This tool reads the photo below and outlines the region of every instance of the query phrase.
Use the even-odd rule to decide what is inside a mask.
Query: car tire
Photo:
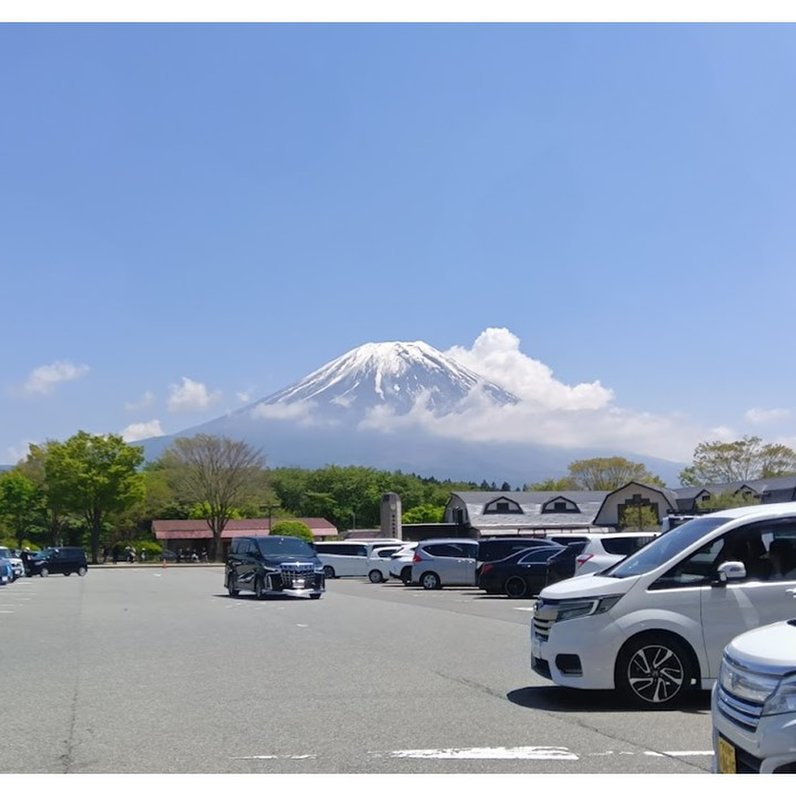
[[[70,576],[71,572],[64,572],[63,575],[67,577]]]
[[[426,590],[437,590],[441,588],[441,582],[439,576],[433,572],[426,572],[421,576],[420,581],[421,586]]]
[[[383,575],[379,570],[373,569],[368,574],[368,578],[370,582],[376,584],[381,583],[385,580]]]
[[[518,576],[513,576],[508,578],[504,585],[504,591],[509,598],[522,598],[526,596],[528,591],[528,586],[524,579]]]
[[[328,579],[332,579],[336,577],[334,568],[329,565],[325,565],[323,569],[324,576]]]
[[[677,706],[691,686],[691,681],[695,674],[691,656],[685,644],[676,637],[667,634],[647,633],[632,638],[622,649],[618,655],[615,670],[615,684],[618,691],[626,700],[635,706],[650,709],[668,709]]]
[[[310,599],[314,600],[318,600],[323,595],[319,594],[311,594],[310,597]]]
[[[82,566],[78,568],[77,573],[81,578],[87,574],[87,568],[84,566]]]
[[[259,600],[264,599],[265,595],[266,597],[263,578],[260,576],[256,576],[254,583],[254,590],[255,598]]]
[[[229,597],[236,597],[239,595],[239,591],[235,575],[233,573],[229,573],[227,580],[227,589]]]
[[[411,585],[411,567],[404,567],[401,571],[400,575],[400,579],[404,585]]]
[[[42,567],[39,573],[40,577],[48,577],[49,575],[49,571],[47,567]]]

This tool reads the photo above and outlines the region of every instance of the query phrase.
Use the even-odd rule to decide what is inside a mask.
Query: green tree
[[[692,464],[680,472],[680,481],[683,486],[699,486],[769,478],[796,473],[796,452],[782,444],[763,444],[762,439],[756,436],[745,436],[740,440],[729,442],[700,442],[695,449]]]
[[[40,445],[30,444],[28,454],[25,460],[18,465],[18,470],[37,484],[43,495],[44,507],[44,522],[50,546],[61,544],[66,535],[79,521],[75,518],[70,516],[57,485],[48,483],[46,472],[46,464],[51,448],[59,443],[52,441],[48,441]]]
[[[237,441],[221,436],[199,434],[189,438],[177,438],[161,458],[168,471],[171,483],[179,499],[191,505],[206,505],[206,521],[213,535],[212,556],[215,561],[221,561],[223,551],[221,535],[227,523],[239,506],[245,504],[264,489],[265,475],[261,453],[242,441]]]
[[[620,506],[619,529],[629,531],[640,531],[659,528],[660,523],[656,510],[650,506],[641,504],[637,506],[628,505]]]
[[[296,520],[281,520],[274,525],[270,535],[277,535],[297,537],[305,541],[310,542],[314,542],[314,537],[310,528],[303,522]]]
[[[45,462],[45,475],[49,494],[56,504],[82,516],[90,532],[92,562],[97,564],[100,538],[107,516],[114,512],[124,510],[143,496],[143,479],[138,470],[144,460],[143,447],[129,445],[118,435],[94,435],[81,431],[62,443],[50,443]]]
[[[741,507],[759,504],[759,498],[750,494],[726,492],[712,495],[704,501],[700,501],[699,508],[701,512],[708,512],[731,508]]]
[[[550,478],[543,481],[525,486],[523,491],[538,491],[542,492],[569,491],[574,491],[580,488],[578,483],[574,477],[570,475],[559,478]]]
[[[410,509],[402,513],[402,523],[406,524],[421,523],[438,523],[443,522],[445,507],[431,504],[421,504]]]
[[[22,547],[25,539],[30,536],[29,531],[37,526],[41,527],[45,521],[45,505],[43,492],[36,482],[25,475],[18,468],[10,471],[0,476],[0,517],[12,533],[18,547]]]
[[[633,462],[623,457],[616,456],[612,457],[600,457],[572,462],[568,467],[570,476],[580,490],[610,491],[618,488],[629,482],[634,481],[650,485],[665,486],[664,481],[649,471],[644,464]]]

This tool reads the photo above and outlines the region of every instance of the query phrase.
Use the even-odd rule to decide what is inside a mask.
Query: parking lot
[[[431,592],[397,583],[373,584],[364,579],[333,579],[322,600],[229,598],[220,567],[93,568],[86,577],[28,578],[0,589],[6,717],[0,747],[0,773],[225,773],[466,774],[707,773],[711,765],[709,699],[697,694],[682,710],[650,713],[622,708],[610,692],[578,692],[558,688],[529,672],[528,619],[532,601],[487,596],[473,588],[449,588]]]

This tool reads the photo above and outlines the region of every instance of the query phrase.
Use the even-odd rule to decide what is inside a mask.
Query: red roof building
[[[205,519],[196,520],[152,520],[152,530],[156,539],[164,544],[164,547],[171,549],[181,546],[191,546],[214,537]],[[222,541],[227,541],[235,537],[254,535],[268,535],[270,531],[270,523],[268,518],[255,519],[229,520],[221,535]],[[324,518],[295,518],[308,526],[316,539],[324,539],[338,536],[338,529]]]

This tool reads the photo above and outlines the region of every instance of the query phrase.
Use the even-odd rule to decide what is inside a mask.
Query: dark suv
[[[83,577],[87,572],[88,564],[85,552],[82,548],[74,547],[58,547],[56,548],[47,548],[28,559],[28,574],[46,577],[50,574],[63,574],[67,576],[74,572]]]
[[[311,546],[299,538],[287,536],[236,537],[232,541],[225,569],[225,586],[230,596],[237,596],[241,590],[253,591],[257,598],[277,595],[308,596],[312,599],[319,599],[325,590],[325,581],[322,563]]]

